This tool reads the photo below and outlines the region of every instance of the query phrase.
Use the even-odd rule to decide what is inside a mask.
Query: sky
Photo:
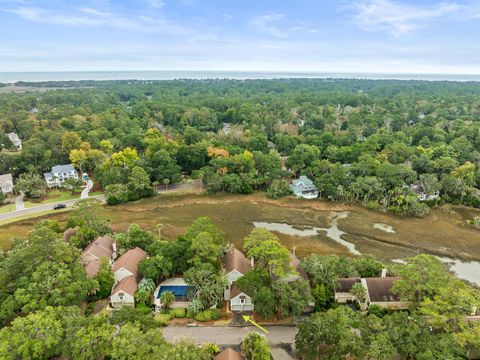
[[[178,70],[253,71],[379,73],[480,74],[480,0],[445,1],[429,0],[163,0],[68,0],[0,0],[0,72],[41,71],[115,71]]]

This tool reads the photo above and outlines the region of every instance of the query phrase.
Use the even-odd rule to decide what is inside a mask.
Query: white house
[[[5,175],[0,175],[0,191],[4,194],[11,193],[13,190],[13,179],[11,174],[3,174]]]
[[[7,135],[9,139],[16,148],[17,150],[21,150],[22,148],[22,142],[18,135],[18,134],[15,133],[14,132],[7,134]]]
[[[138,247],[129,250],[118,259],[113,265],[112,269],[114,273],[115,282],[119,282],[126,277],[133,276],[137,277],[138,273],[138,265],[142,260],[146,259],[148,254],[142,249]]]
[[[438,199],[440,195],[439,191],[432,192],[434,193],[429,194],[425,191],[422,185],[420,185],[412,184],[410,187],[411,191],[416,194],[419,201],[429,201]]]
[[[110,297],[110,301],[113,308],[120,308],[124,306],[129,306],[134,307],[135,303],[134,296],[138,286],[137,279],[133,276],[129,276],[116,283],[114,286]]]
[[[72,164],[68,164],[66,165],[57,165],[52,167],[52,171],[48,173],[44,173],[44,175],[48,188],[56,187],[60,187],[66,179],[73,178],[78,179],[78,171],[74,168]]]
[[[242,252],[235,248],[226,254],[222,259],[222,263],[224,271],[224,275],[227,280],[227,286],[224,292],[224,299],[228,301],[230,298],[230,292],[232,284],[239,278],[246,274],[246,273],[252,269],[252,264],[245,256]]]
[[[235,312],[254,311],[254,305],[251,297],[247,294],[243,292],[233,283],[230,290],[230,311]]]
[[[309,178],[305,176],[300,176],[300,178],[293,181],[290,188],[295,195],[302,198],[308,199],[312,199],[317,198],[319,194],[317,189],[313,182]]]
[[[113,308],[119,308],[123,306],[134,306],[135,303],[134,298],[135,293],[137,290],[139,280],[138,266],[139,262],[148,257],[147,254],[143,249],[138,247],[129,250],[124,254],[113,264],[112,269],[114,273],[115,284],[110,297],[110,301]]]

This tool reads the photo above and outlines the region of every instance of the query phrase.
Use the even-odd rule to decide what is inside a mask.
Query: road
[[[166,339],[171,342],[175,342],[181,339],[186,338],[191,340],[198,344],[209,342],[215,343],[219,345],[231,345],[240,344],[245,335],[252,331],[261,331],[252,326],[244,327],[213,327],[209,326],[189,327],[179,327],[169,326],[163,329],[163,333]],[[271,346],[277,346],[281,344],[293,344],[295,336],[298,330],[296,327],[282,326],[264,326],[269,332],[269,334],[265,334]]]
[[[72,206],[77,202],[81,200],[80,198],[76,199],[58,202],[41,205],[36,206],[3,214],[0,214],[0,221],[12,219],[17,217],[21,217],[26,215],[30,215],[50,210],[53,210],[54,207],[59,204],[64,204],[68,207]],[[103,202],[105,201],[105,195],[99,195],[95,196],[88,197],[99,200]]]

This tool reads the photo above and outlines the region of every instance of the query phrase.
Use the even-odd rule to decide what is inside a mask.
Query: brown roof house
[[[225,254],[222,259],[222,263],[224,271],[224,275],[227,280],[227,287],[224,292],[224,299],[228,301],[231,296],[230,294],[232,285],[236,280],[244,275],[251,270],[253,266],[249,260],[245,256],[242,252],[235,248],[234,249]]]
[[[244,358],[240,353],[236,351],[231,348],[228,348],[226,349],[215,356],[215,360],[244,360]]]
[[[360,305],[364,309],[371,305],[376,305],[386,309],[407,309],[409,304],[408,302],[400,299],[399,296],[391,292],[391,289],[395,281],[399,279],[398,277],[391,277],[381,276],[383,277],[367,278],[347,278],[339,279],[335,292],[335,300],[339,303],[346,303],[350,301],[354,301],[359,300]],[[353,295],[352,290],[353,284],[361,283],[365,291],[365,299],[362,300],[358,299]]]
[[[118,259],[113,265],[112,269],[114,273],[114,277],[116,282],[112,290],[110,300],[113,308],[119,308],[123,306],[135,306],[134,296],[137,289],[139,278],[138,265],[142,260],[146,259],[148,254],[138,246],[136,248],[129,250]]]
[[[81,261],[89,277],[94,277],[97,275],[99,267],[99,262],[101,257],[105,257],[109,259],[110,263],[112,263],[115,257],[116,250],[116,246],[113,240],[110,236],[103,236],[99,237],[92,242],[82,251],[81,256]]]

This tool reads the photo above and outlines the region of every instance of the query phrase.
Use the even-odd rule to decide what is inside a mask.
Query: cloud
[[[277,13],[268,14],[256,17],[251,21],[251,25],[257,30],[264,33],[268,34],[272,36],[283,38],[287,37],[289,35],[285,31],[281,30],[277,25],[280,20],[284,19],[285,15]]]
[[[426,23],[446,17],[465,8],[457,3],[447,2],[443,2],[428,6],[404,4],[400,2],[391,0],[364,0],[355,2],[352,9],[355,13],[354,18],[355,22],[363,29],[367,31],[383,30],[387,30],[395,36],[399,36],[413,31],[426,25]]]
[[[147,0],[148,3],[151,7],[159,9],[162,8],[165,4],[166,3],[162,0]]]

